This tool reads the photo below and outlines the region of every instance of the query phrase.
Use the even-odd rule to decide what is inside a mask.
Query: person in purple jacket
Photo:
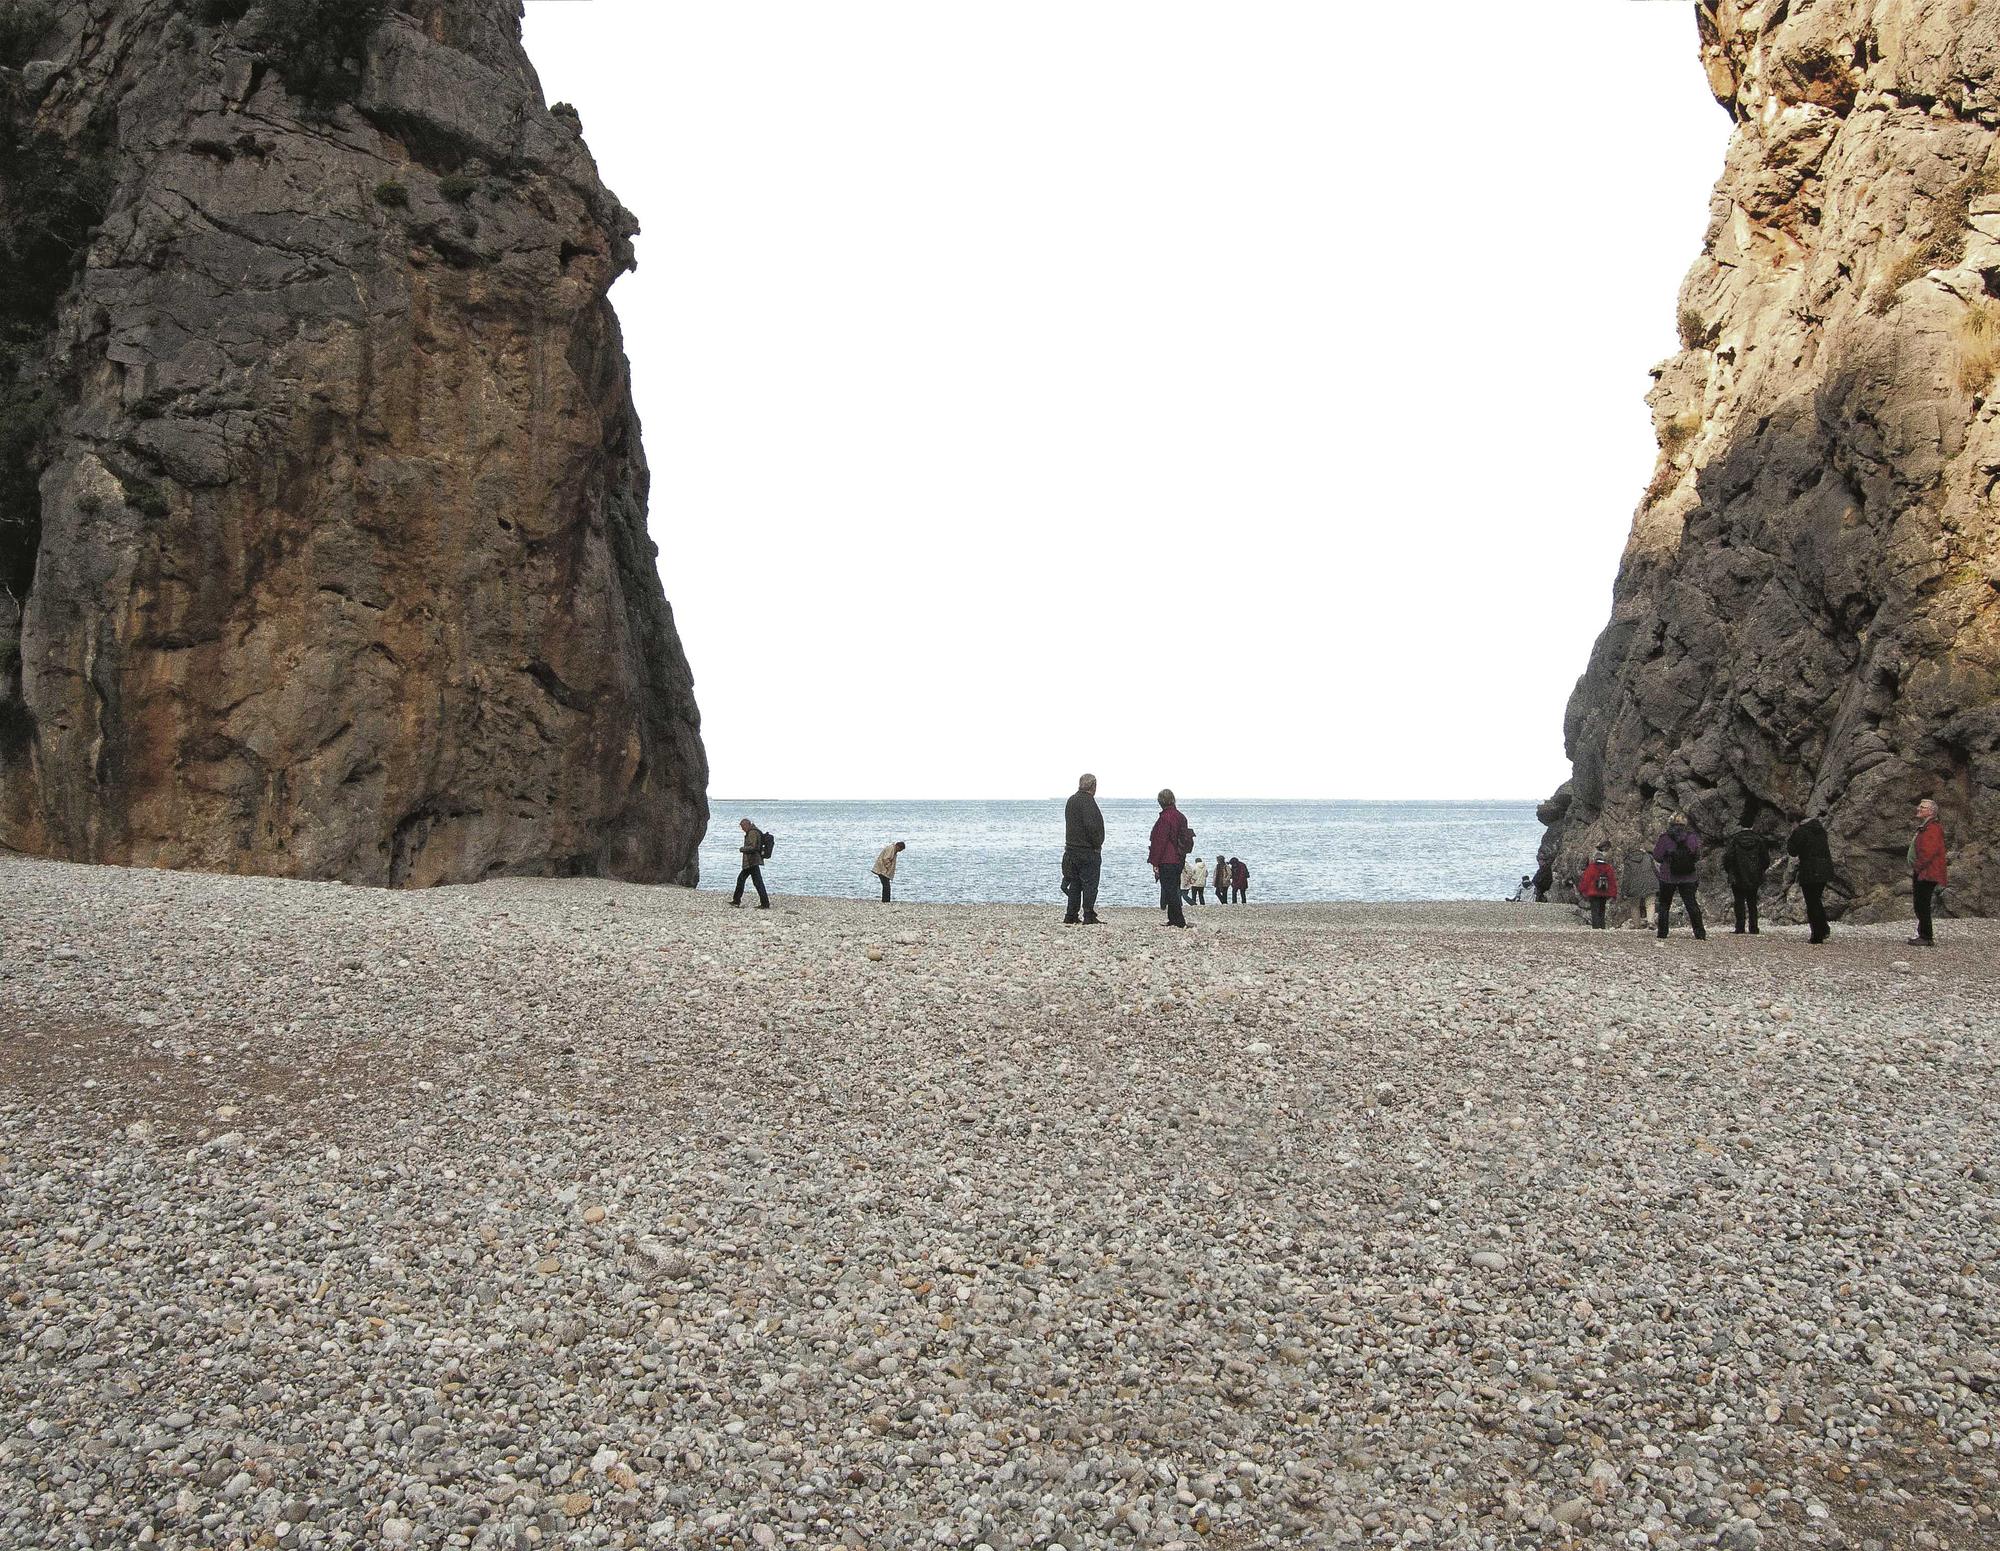
[[[1162,906],[1166,913],[1166,924],[1179,928],[1186,928],[1180,886],[1184,858],[1193,850],[1194,834],[1177,808],[1174,792],[1163,788],[1157,795],[1161,810],[1150,837],[1148,859],[1160,884]]]
[[[1664,940],[1668,935],[1670,914],[1674,895],[1679,893],[1695,940],[1705,940],[1705,927],[1697,891],[1696,877],[1701,849],[1701,837],[1691,826],[1685,812],[1676,812],[1671,817],[1667,830],[1659,836],[1653,850],[1658,888],[1656,907],[1658,939]]]

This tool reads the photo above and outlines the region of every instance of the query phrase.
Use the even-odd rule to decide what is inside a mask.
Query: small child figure
[[[1608,903],[1618,897],[1615,871],[1607,859],[1605,846],[1599,845],[1594,852],[1593,860],[1584,870],[1578,881],[1578,893],[1589,904],[1592,930],[1605,930]]]

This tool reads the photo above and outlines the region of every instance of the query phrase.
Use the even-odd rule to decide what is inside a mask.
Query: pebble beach
[[[1059,909],[783,898],[761,913],[706,891],[531,879],[417,892],[45,864],[0,860],[0,1547],[96,1547],[1062,1547],[1519,1546],[1969,1548],[2000,1546],[2000,925],[1946,920],[1935,952],[1904,947],[1904,924],[1742,937],[1583,931],[1568,908],[1461,903],[1192,909],[1186,934],[1124,909],[1099,930],[1059,926]]]

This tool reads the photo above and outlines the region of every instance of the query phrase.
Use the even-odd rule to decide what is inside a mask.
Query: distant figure
[[[1219,853],[1215,861],[1212,875],[1216,897],[1216,903],[1225,905],[1229,903],[1229,898],[1231,879],[1227,858]]]
[[[1917,804],[1918,827],[1909,848],[1908,858],[1912,873],[1914,909],[1918,925],[1918,935],[1908,940],[1911,945],[1934,946],[1933,906],[1935,894],[1946,885],[1947,873],[1945,839],[1936,802],[1927,798]]]
[[[1578,893],[1589,905],[1592,930],[1605,930],[1608,903],[1617,898],[1617,884],[1615,871],[1607,858],[1606,846],[1600,845],[1595,848],[1593,859],[1585,868],[1578,879]]]
[[[1808,942],[1814,945],[1823,944],[1830,936],[1830,927],[1823,904],[1824,889],[1834,880],[1834,870],[1826,831],[1820,818],[1809,816],[1793,829],[1787,841],[1787,852],[1798,859],[1797,878],[1803,897],[1810,930]]]
[[[754,883],[759,900],[759,909],[770,909],[769,898],[761,872],[761,863],[772,854],[773,842],[746,817],[738,822],[744,837],[740,847],[742,866],[736,881],[732,907],[741,907],[746,881]]]
[[[1546,902],[1553,883],[1553,869],[1551,860],[1542,860],[1532,879],[1534,902]]]
[[[1242,904],[1247,903],[1247,891],[1250,875],[1248,867],[1238,858],[1232,857],[1229,864],[1233,903]]]
[[[1100,881],[1105,824],[1095,797],[1097,778],[1088,772],[1080,777],[1078,790],[1068,799],[1065,811],[1065,840],[1062,863],[1063,888],[1068,901],[1064,924],[1101,924],[1094,910]]]
[[[1736,934],[1749,933],[1759,933],[1758,896],[1769,868],[1770,854],[1766,838],[1751,826],[1756,814],[1756,804],[1746,806],[1742,827],[1728,838],[1724,846],[1723,868],[1731,886]]]
[[[1189,860],[1183,873],[1183,895],[1187,903],[1201,905],[1206,903],[1205,894],[1207,879],[1207,865],[1197,854]]]
[[[1532,875],[1522,875],[1515,894],[1511,896],[1508,902],[1519,903],[1534,902],[1534,887]]]
[[[1163,789],[1157,794],[1161,812],[1151,832],[1148,859],[1160,884],[1162,906],[1166,912],[1166,924],[1180,928],[1187,925],[1182,909],[1181,880],[1184,860],[1193,847],[1194,836],[1185,819],[1175,805],[1175,796],[1171,789]]]
[[[878,855],[873,865],[872,872],[880,881],[882,903],[892,903],[892,883],[896,870],[898,857],[906,848],[906,842],[898,841],[884,848]]]
[[[1668,935],[1673,897],[1679,893],[1695,940],[1705,940],[1706,933],[1697,890],[1696,878],[1702,841],[1699,834],[1692,829],[1684,812],[1672,814],[1667,830],[1660,835],[1653,850],[1658,888],[1656,913],[1658,938],[1664,940]]]

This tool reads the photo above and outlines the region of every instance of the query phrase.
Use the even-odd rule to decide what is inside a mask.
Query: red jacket
[[[1578,889],[1581,896],[1587,899],[1601,898],[1614,900],[1617,896],[1616,872],[1608,862],[1593,860],[1579,877]]]
[[[1232,884],[1234,888],[1241,889],[1247,888],[1249,877],[1249,871],[1246,865],[1239,860],[1233,860],[1231,864],[1232,874]]]
[[[1162,810],[1151,832],[1148,860],[1150,864],[1158,866],[1180,866],[1193,846],[1194,836],[1184,817],[1177,808],[1169,807]]]
[[[1946,846],[1941,823],[1935,817],[1922,825],[1916,833],[1912,848],[1913,875],[1917,880],[1929,882],[1941,887],[1947,883]]]

